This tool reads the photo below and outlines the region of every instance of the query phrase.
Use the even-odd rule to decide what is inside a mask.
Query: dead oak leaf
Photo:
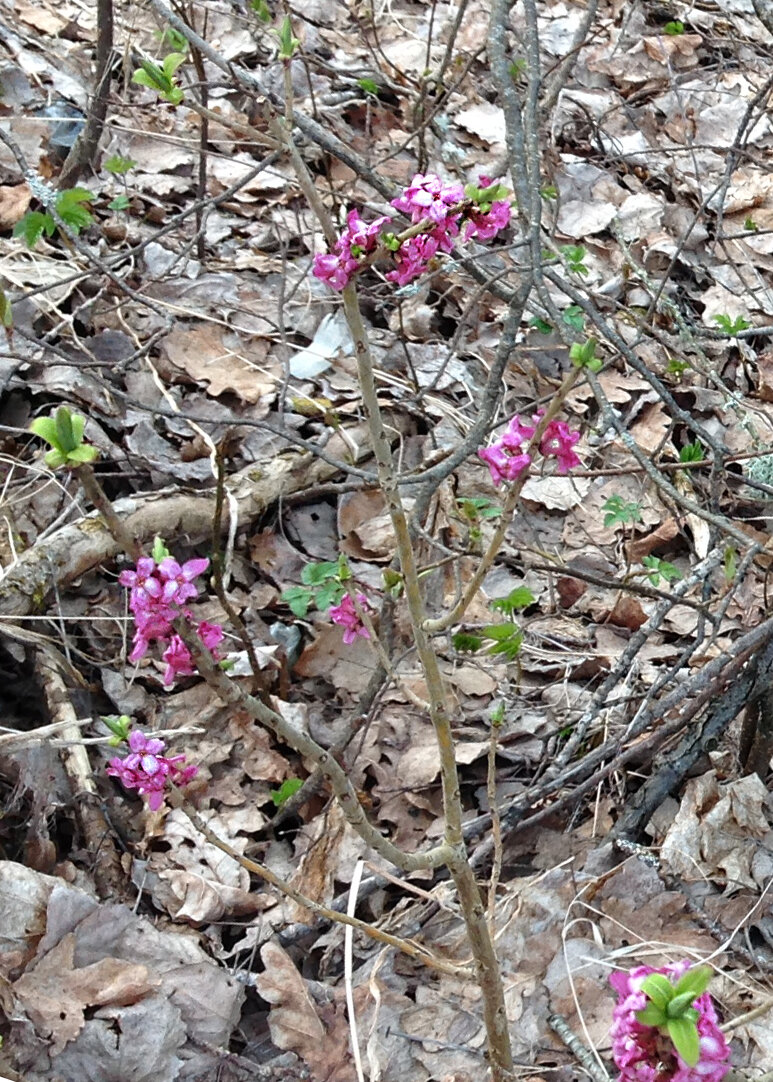
[[[254,404],[274,393],[277,378],[263,366],[268,350],[268,343],[264,341],[252,341],[248,346],[233,332],[216,324],[206,322],[190,327],[177,326],[163,341],[163,350],[168,361],[196,381],[206,381],[207,393],[216,397],[228,391],[235,393],[245,402]]]
[[[84,1013],[87,1008],[108,1005],[130,1005],[140,1000],[158,985],[158,980],[150,978],[147,967],[110,957],[80,968],[74,968],[75,935],[70,933],[42,958],[34,969],[22,975],[14,984],[13,990],[38,1032],[53,1039],[52,1053],[62,1052],[67,1043],[75,1039],[84,1025]]]

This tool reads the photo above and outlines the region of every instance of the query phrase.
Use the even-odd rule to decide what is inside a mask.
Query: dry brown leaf
[[[75,935],[68,934],[40,960],[37,966],[14,983],[14,993],[23,1005],[28,1016],[40,1033],[51,1037],[53,1053],[59,1052],[78,1035],[84,1023],[84,1011],[89,1007],[109,1004],[128,1005],[136,1002],[158,985],[158,979],[150,977],[146,966],[133,964],[114,958],[105,958],[93,964],[74,968]]]
[[[207,393],[215,397],[229,391],[238,395],[243,401],[254,404],[275,394],[277,375],[264,365],[268,350],[268,342],[252,339],[248,346],[234,333],[214,323],[205,322],[193,327],[178,325],[163,341],[163,351],[168,361],[196,381],[207,381]]]
[[[21,185],[0,186],[0,231],[11,230],[15,226],[28,210],[31,199],[31,191],[26,183]]]
[[[68,24],[69,20],[61,17],[42,4],[37,2],[36,4],[16,4],[14,14],[18,19],[34,29],[50,36],[57,36]]]

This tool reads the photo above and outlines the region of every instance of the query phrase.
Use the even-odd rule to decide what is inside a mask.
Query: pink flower
[[[124,759],[117,757],[112,759],[106,771],[108,775],[118,777],[124,787],[128,789],[135,789],[142,795],[147,795],[149,808],[154,811],[159,809],[163,801],[163,792],[166,785],[183,786],[197,774],[197,767],[190,765],[183,767],[177,765],[185,762],[185,755],[169,756],[162,755],[165,746],[163,740],[148,737],[139,730],[133,730],[129,736],[129,755]]]
[[[358,635],[366,639],[370,639],[370,635],[356,610],[352,597],[347,593],[339,604],[330,608],[329,615],[334,623],[344,627],[343,643],[350,646]],[[369,611],[370,605],[365,594],[357,593],[357,601],[361,608]]]
[[[209,560],[205,558],[191,559],[182,566],[170,556],[163,559],[158,566],[158,574],[163,582],[162,595],[164,602],[180,604],[198,595],[198,588],[193,585],[193,579],[204,573],[209,568]]]
[[[418,222],[425,218],[429,218],[438,223],[443,223],[450,217],[452,208],[465,201],[463,185],[444,182],[435,174],[416,174],[411,183],[398,198],[392,200],[391,205],[410,216],[413,223]]]
[[[542,437],[540,444],[541,453],[545,456],[556,455],[559,473],[565,474],[572,468],[582,464],[580,459],[573,449],[574,445],[580,440],[580,431],[571,431],[567,423],[562,421],[553,420],[548,425]]]
[[[503,481],[513,481],[531,464],[531,457],[528,453],[510,454],[500,441],[487,448],[478,449],[478,457],[488,465],[494,485],[498,486]]]
[[[167,648],[162,656],[167,665],[164,675],[164,682],[166,686],[172,684],[178,676],[189,676],[195,673],[195,666],[189,650],[179,635],[174,634],[171,639]],[[217,659],[217,647],[222,641],[224,637],[222,626],[203,621],[196,627],[196,632],[203,644],[213,655]]]
[[[358,270],[364,257],[375,249],[384,224],[392,220],[387,216],[381,216],[369,223],[364,220],[356,209],[352,209],[347,216],[347,225],[335,245],[333,253],[315,255],[312,274],[339,292],[345,287]]]
[[[535,426],[522,425],[519,416],[513,416],[499,442],[509,451],[520,451],[523,444],[529,442],[533,436],[535,431]]]
[[[482,241],[491,239],[509,224],[511,216],[511,209],[509,201],[497,201],[492,204],[490,210],[484,213],[479,210],[474,210],[469,213],[465,239],[476,236]]]
[[[617,972],[610,975],[610,982],[620,998],[613,1012],[613,1022],[610,1030],[613,1058],[620,1071],[617,1082],[721,1082],[728,1070],[729,1049],[721,1031],[710,995],[706,992],[694,1001],[693,1006],[698,1013],[697,1027],[699,1036],[700,1058],[696,1066],[690,1067],[681,1059],[669,1038],[656,1027],[644,1025],[637,1020],[636,1014],[647,1006],[648,998],[641,988],[644,979],[652,973],[664,974],[674,983],[691,967],[689,960],[667,965],[659,969],[647,966],[636,967],[629,973]]]

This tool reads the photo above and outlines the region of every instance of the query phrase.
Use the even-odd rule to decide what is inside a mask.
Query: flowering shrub
[[[350,595],[346,594],[338,605],[334,605],[329,610],[329,615],[334,623],[344,627],[343,643],[350,646],[358,635],[366,639],[370,639],[370,635],[355,607],[354,601]],[[369,609],[370,605],[365,594],[357,593],[357,601],[362,609]]]
[[[647,966],[636,967],[629,973],[618,972],[610,975],[610,981],[620,998],[614,1010],[611,1032],[613,1058],[620,1071],[618,1082],[721,1082],[728,1070],[729,1049],[719,1026],[712,1000],[706,989],[712,971],[706,966],[692,967],[688,960],[657,969]]]
[[[392,203],[393,207],[410,217],[412,224],[427,222],[426,230],[400,243],[383,229],[392,219],[382,216],[367,224],[355,209],[347,215],[347,225],[330,253],[315,255],[313,274],[336,290],[342,290],[362,266],[366,256],[375,251],[382,233],[386,249],[393,252],[396,265],[385,277],[402,286],[418,277],[428,269],[430,262],[438,252],[450,253],[460,233],[461,222],[467,222],[463,240],[476,236],[481,240],[489,240],[509,224],[511,211],[506,189],[483,176],[479,178],[479,186],[444,182],[435,174],[416,174],[411,183]]]
[[[524,449],[534,435],[541,413],[533,415],[534,425],[524,425],[517,416],[512,418],[502,436],[488,447],[479,449],[478,456],[488,465],[493,482],[497,486],[503,481],[514,481],[531,463],[531,456]],[[556,456],[559,474],[565,474],[572,468],[582,464],[573,448],[580,438],[580,432],[571,430],[566,422],[552,420],[548,424],[539,444],[540,451],[544,457]]]
[[[184,786],[196,775],[198,767],[191,765],[183,766],[185,755],[166,756],[161,754],[166,746],[161,739],[148,737],[139,730],[133,730],[128,737],[130,753],[124,760],[119,757],[112,758],[107,769],[107,774],[118,778],[126,789],[135,789],[142,795],[147,796],[149,808],[154,811],[159,809],[163,801],[163,792],[167,785]]]
[[[191,612],[183,606],[198,595],[198,589],[193,580],[206,571],[210,562],[207,558],[191,559],[182,566],[168,554],[158,562],[152,557],[140,557],[134,570],[125,570],[119,576],[119,582],[130,589],[129,607],[135,617],[135,632],[130,660],[135,663],[145,656],[151,642],[157,640],[167,644],[163,656],[166,666],[164,681],[167,685],[173,683],[177,676],[192,675],[195,670],[190,653],[182,640],[174,631],[173,621],[182,614],[193,624],[202,643],[217,657],[216,649],[224,637],[222,627],[203,621],[197,625],[193,621]]]

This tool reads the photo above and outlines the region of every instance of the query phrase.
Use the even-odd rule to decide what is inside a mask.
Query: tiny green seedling
[[[671,375],[681,378],[686,371],[691,368],[690,362],[673,358],[669,358],[666,368],[666,372]]]
[[[132,82],[156,91],[161,98],[174,106],[181,104],[184,99],[184,92],[175,79],[178,68],[186,61],[186,56],[180,52],[172,52],[165,57],[160,66],[153,61],[145,59],[141,61],[141,66],[132,74]]]
[[[570,358],[573,364],[579,368],[587,368],[592,372],[596,373],[602,368],[603,364],[602,360],[595,355],[597,340],[591,337],[583,343],[573,343],[570,349]]]
[[[602,510],[606,512],[604,519],[604,526],[608,528],[618,525],[627,525],[642,521],[641,504],[637,502],[627,501],[620,495],[613,495],[608,498],[602,506]]]
[[[273,32],[277,35],[279,42],[279,51],[278,56],[281,61],[289,61],[293,56],[300,45],[300,40],[294,37],[292,30],[292,25],[289,16],[285,16],[279,30]]]
[[[685,24],[679,20],[674,20],[666,23],[663,28],[664,33],[669,36],[682,36],[685,32]]]
[[[271,790],[269,795],[277,808],[281,807],[302,787],[303,783],[301,779],[296,777],[285,779],[277,790]]]
[[[338,560],[307,564],[302,570],[301,581],[303,585],[290,587],[282,593],[281,598],[299,619],[305,618],[313,601],[318,611],[325,611],[335,604],[340,603],[346,591],[343,583],[351,579],[351,573],[345,557],[342,553]]]
[[[748,231],[753,232],[757,232],[759,227],[755,221],[751,216],[747,216],[747,218],[745,219],[743,228]]]
[[[572,272],[581,276],[586,276],[590,273],[584,262],[587,255],[587,250],[582,246],[564,245],[559,248],[564,258],[567,266]]]
[[[548,322],[539,317],[535,317],[530,322],[530,326],[536,329],[540,334],[548,334],[552,332],[553,326]]]
[[[652,585],[656,587],[659,585],[661,578],[667,583],[680,580],[682,576],[676,566],[655,556],[645,556],[642,560],[642,565],[648,570],[647,578]]]
[[[57,214],[75,235],[79,235],[81,231],[91,225],[95,219],[86,205],[94,198],[92,192],[82,188],[71,188],[57,193],[54,204]],[[31,211],[24,215],[15,226],[12,234],[23,239],[28,248],[33,249],[44,232],[50,238],[55,232],[58,224],[50,212]]]
[[[578,332],[583,332],[585,317],[583,312],[579,305],[570,305],[562,313],[562,321],[569,327]]]
[[[44,439],[52,447],[45,455],[45,462],[50,468],[55,469],[65,465],[75,467],[94,461],[98,456],[98,449],[82,442],[85,425],[85,419],[82,415],[72,414],[66,406],[60,406],[54,418],[48,417],[35,419],[30,426],[30,431]]]
[[[127,741],[133,724],[131,717],[124,715],[119,716],[113,715],[101,716],[101,719],[110,730],[113,735],[108,739],[108,744],[113,747],[118,747]]]
[[[260,21],[266,24],[272,22],[272,14],[265,0],[250,0],[249,7],[251,11],[255,14]]]
[[[737,335],[739,332],[751,327],[751,323],[744,316],[739,316],[733,319],[727,314],[717,314],[712,317],[722,331],[731,336]]]

